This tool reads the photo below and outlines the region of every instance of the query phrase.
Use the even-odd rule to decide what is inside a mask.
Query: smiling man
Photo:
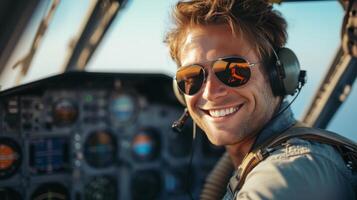
[[[233,35],[232,31],[228,25],[208,25],[204,26],[192,26],[186,37],[182,42],[181,50],[179,59],[183,69],[193,66],[192,68],[201,68],[205,74],[204,79],[204,86],[202,85],[197,94],[185,96],[187,105],[192,118],[205,132],[212,143],[216,145],[226,145],[228,150],[233,154],[237,164],[247,152],[253,143],[256,134],[261,130],[262,126],[268,122],[277,108],[281,99],[280,97],[274,96],[269,86],[269,81],[261,66],[261,61],[254,48],[244,37]],[[236,60],[241,63],[247,63],[251,74],[248,82],[238,87],[230,87],[222,83],[216,75],[212,66],[224,66],[223,71],[226,63],[224,59]],[[239,82],[242,80],[231,77],[235,81]]]
[[[232,178],[240,182],[229,189],[223,199],[354,199],[354,193],[349,179],[351,172],[346,166],[339,153],[332,146],[296,138],[291,139],[276,148],[269,150],[269,155],[246,175],[243,180],[240,176],[245,166],[242,162],[246,155],[271,139],[283,134],[294,127],[301,126],[294,118],[288,103],[284,101],[284,97],[302,88],[303,82],[302,77],[296,56],[292,51],[284,47],[287,39],[286,22],[278,12],[274,11],[271,5],[263,0],[194,0],[192,1],[179,1],[173,11],[174,27],[167,33],[166,42],[170,49],[171,56],[178,66],[175,78],[177,86],[183,96],[190,115],[198,126],[202,129],[213,144],[225,146],[235,167],[238,169]]]

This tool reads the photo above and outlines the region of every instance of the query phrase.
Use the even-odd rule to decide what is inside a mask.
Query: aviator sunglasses
[[[225,57],[212,61],[212,70],[216,77],[224,84],[230,87],[238,87],[243,85],[249,81],[251,74],[250,67],[254,66],[259,63],[250,63],[242,57]],[[196,64],[192,64],[192,65],[181,67],[177,70],[175,79],[178,87],[181,92],[187,95],[193,95],[197,93],[201,88],[206,79],[207,75],[205,70],[203,66]]]

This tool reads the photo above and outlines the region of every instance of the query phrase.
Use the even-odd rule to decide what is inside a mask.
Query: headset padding
[[[281,65],[285,74],[281,80],[283,88],[284,95],[292,95],[295,93],[299,83],[300,65],[298,60],[297,57],[293,51],[287,48],[280,48],[278,52],[278,56],[280,60]]]

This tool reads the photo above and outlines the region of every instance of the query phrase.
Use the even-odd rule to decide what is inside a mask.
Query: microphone
[[[307,81],[307,74],[306,70],[301,70],[299,74],[299,78],[298,78],[300,85],[301,83],[300,87],[303,87]]]
[[[182,131],[182,129],[185,123],[190,116],[187,108],[185,108],[183,113],[179,119],[173,122],[172,127],[171,125],[172,130],[178,133],[181,133]]]

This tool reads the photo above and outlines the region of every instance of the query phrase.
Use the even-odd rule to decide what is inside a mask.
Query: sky
[[[87,71],[118,72],[161,73],[170,76],[174,75],[176,67],[169,57],[168,51],[163,42],[164,36],[170,25],[170,11],[177,0],[129,0],[125,7],[121,9],[105,37],[91,59],[87,67]],[[298,57],[302,68],[308,71],[308,82],[297,99],[291,106],[298,120],[304,113],[334,57],[339,47],[341,26],[344,13],[340,4],[336,1],[319,1],[321,2],[285,3],[273,6],[288,20],[288,42],[286,46],[292,49]],[[68,56],[67,51],[70,43],[81,30],[84,19],[92,1],[77,1],[63,0],[60,4],[46,35],[43,40],[40,48],[35,56],[29,74],[23,79],[24,83],[62,72],[65,61]],[[357,92],[354,86],[351,94],[338,112],[328,128],[352,139],[357,141],[357,132],[352,125],[357,117]],[[9,64],[13,64],[25,52],[26,48],[21,48]],[[9,70],[1,75],[0,79],[5,80],[8,74],[13,72]],[[22,42],[29,43],[30,39],[24,38]],[[9,79],[8,86],[13,84]],[[44,8],[49,7],[45,3]]]

